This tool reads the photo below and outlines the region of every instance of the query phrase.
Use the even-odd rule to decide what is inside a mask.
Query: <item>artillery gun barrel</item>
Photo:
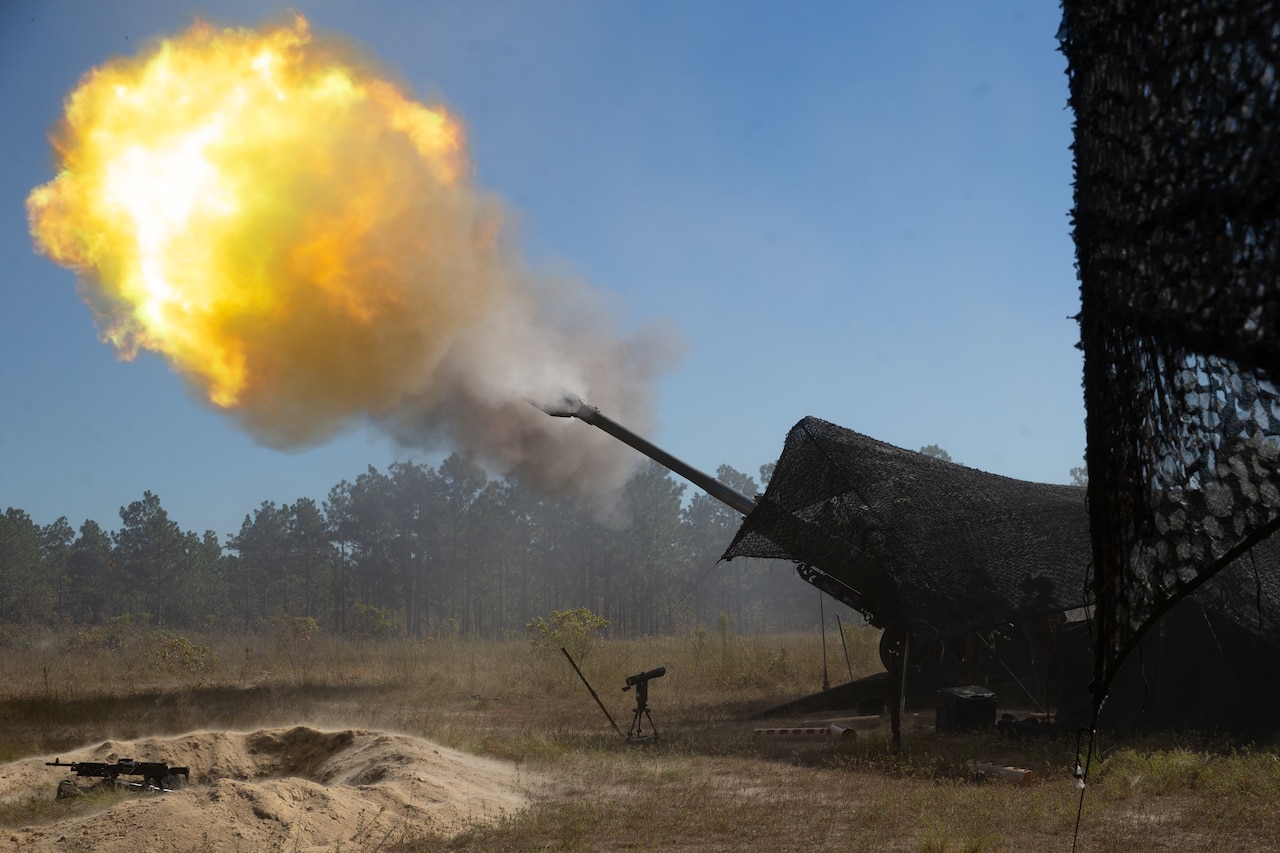
[[[574,417],[600,429],[693,483],[708,494],[746,517],[757,507],[754,499],[675,457],[603,414],[596,408],[577,398],[569,398],[559,407],[547,407],[534,403],[546,413],[558,417]]]

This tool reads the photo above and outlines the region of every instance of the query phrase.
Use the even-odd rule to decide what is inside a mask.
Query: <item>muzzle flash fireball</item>
[[[493,294],[493,218],[470,187],[461,126],[447,112],[412,101],[339,40],[313,37],[304,18],[260,32],[199,24],[136,58],[116,59],[87,73],[67,100],[65,117],[53,134],[58,176],[31,192],[26,204],[36,249],[76,272],[103,339],[128,360],[142,350],[157,352],[216,407],[238,414],[270,443],[287,445],[324,438],[352,413],[382,413],[420,387],[456,333],[474,321]]]
[[[66,100],[64,118],[52,133],[56,178],[30,192],[26,205],[36,250],[77,273],[80,294],[91,310],[101,337],[125,360],[145,350],[161,355],[198,396],[269,447],[292,448],[320,443],[349,427],[372,422],[405,446],[435,450],[445,445],[470,454],[488,469],[544,490],[615,494],[629,476],[634,462],[605,439],[583,445],[522,404],[568,382],[636,421],[648,423],[654,383],[680,346],[657,325],[623,334],[598,294],[578,280],[531,270],[505,229],[501,201],[476,189],[459,122],[447,110],[417,103],[342,39],[312,33],[303,17],[257,30],[196,26],[131,58],[117,58],[87,73]]]

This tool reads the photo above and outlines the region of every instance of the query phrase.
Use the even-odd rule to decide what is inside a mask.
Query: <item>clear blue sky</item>
[[[81,73],[156,36],[185,29],[197,14],[223,25],[255,25],[277,9],[297,8],[317,31],[338,31],[354,38],[424,99],[442,99],[465,122],[478,183],[515,211],[525,255],[536,266],[573,272],[607,295],[627,328],[667,318],[685,340],[685,354],[659,383],[658,427],[650,438],[708,472],[725,463],[751,474],[777,457],[787,430],[804,415],[818,416],[905,448],[937,443],[963,464],[1030,481],[1067,482],[1085,447],[1071,230],[1071,124],[1056,2],[571,2],[391,2],[244,2],[9,0],[0,6],[0,262],[5,306],[0,311],[0,505],[26,509],[42,525],[65,515],[76,528],[88,517],[115,530],[119,508],[151,490],[183,529],[231,534],[262,500],[322,499],[337,482],[410,455],[373,428],[359,428],[321,447],[289,454],[258,446],[229,420],[193,398],[155,355],[123,363],[99,339],[70,272],[33,253],[23,202],[32,188],[53,178],[48,133]]]

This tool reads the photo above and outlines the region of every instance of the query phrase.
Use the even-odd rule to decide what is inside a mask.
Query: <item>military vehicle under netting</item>
[[[893,446],[813,417],[804,418],[788,433],[781,456],[763,494],[748,497],[674,457],[579,400],[569,399],[546,410],[593,424],[681,475],[745,516],[722,558],[769,558],[793,561],[801,578],[864,615],[868,623],[883,630],[880,655],[887,671],[786,705],[788,712],[825,708],[889,713],[896,736],[903,710],[934,710],[942,688],[981,685],[995,693],[1002,709],[1043,714],[1061,726],[1088,726],[1092,704],[1093,647],[1089,517],[1083,487],[1033,483],[991,474]],[[1269,725],[1280,682],[1280,632],[1273,615],[1280,600],[1280,550],[1263,542],[1250,564],[1231,567],[1166,616],[1116,680],[1104,719],[1112,727],[1260,728]]]

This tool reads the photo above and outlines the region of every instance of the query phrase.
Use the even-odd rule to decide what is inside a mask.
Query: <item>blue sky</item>
[[[71,273],[33,253],[23,201],[32,188],[53,178],[48,135],[79,75],[113,56],[132,53],[150,37],[183,31],[197,14],[223,25],[253,26],[278,9],[297,8],[317,31],[340,32],[356,40],[423,100],[442,100],[465,122],[478,185],[507,202],[530,264],[578,276],[606,295],[626,329],[668,321],[684,340],[683,355],[660,381],[655,442],[705,471],[724,463],[751,474],[777,457],[788,429],[804,415],[818,416],[899,446],[941,445],[959,462],[995,473],[1042,482],[1067,482],[1085,447],[1076,286],[1070,235],[1071,127],[1064,59],[1056,49],[1059,8],[1052,2],[570,2],[241,2],[9,0],[0,7],[0,113],[6,117],[0,164],[0,260],[5,301],[0,316],[0,505],[24,509],[43,525],[65,515],[77,527],[88,517],[114,530],[119,508],[151,490],[183,529],[231,534],[262,500],[323,499],[332,485],[398,459],[434,460],[402,450],[375,428],[357,428],[321,447],[286,453],[258,446],[230,420],[194,398],[158,356],[122,363],[98,338]]]

